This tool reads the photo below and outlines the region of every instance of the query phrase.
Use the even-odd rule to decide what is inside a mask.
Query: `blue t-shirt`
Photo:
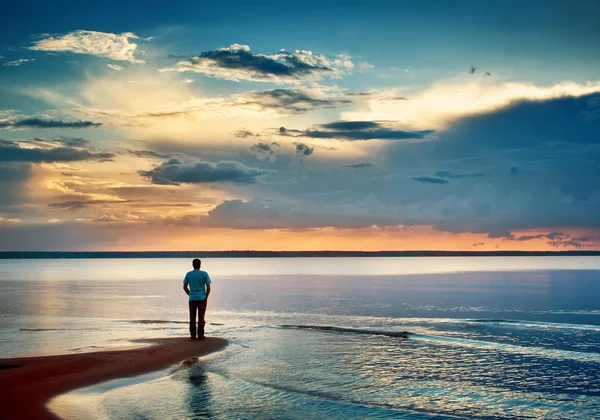
[[[189,297],[189,301],[196,300],[203,300],[207,298],[206,293],[206,285],[211,283],[210,277],[207,272],[200,270],[192,270],[187,273],[182,284],[189,285],[190,292]]]

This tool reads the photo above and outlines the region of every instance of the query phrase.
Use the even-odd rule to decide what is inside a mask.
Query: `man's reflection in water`
[[[187,381],[190,385],[186,395],[185,399],[189,408],[189,418],[194,419],[203,419],[212,418],[213,415],[210,409],[211,401],[210,379],[204,363],[200,362],[187,369],[186,376]]]

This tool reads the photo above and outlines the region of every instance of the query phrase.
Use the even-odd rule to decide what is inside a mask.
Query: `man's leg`
[[[196,312],[198,308],[197,301],[189,301],[189,310],[190,322],[189,329],[192,340],[196,338]]]
[[[199,339],[204,337],[205,329],[205,314],[207,306],[207,299],[203,299],[205,300],[198,301],[198,335]]]

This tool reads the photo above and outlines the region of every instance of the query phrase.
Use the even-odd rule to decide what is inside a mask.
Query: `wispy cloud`
[[[108,67],[113,70],[118,71],[122,71],[123,69],[123,67],[115,64],[107,64],[107,68]]]
[[[478,178],[484,176],[484,172],[470,173],[458,173],[450,171],[442,170],[443,171],[439,171],[435,172],[434,176],[436,177],[443,178],[455,179],[474,178]]]
[[[235,81],[271,82],[276,83],[296,83],[320,80],[324,77],[339,77],[355,67],[349,56],[341,55],[331,58],[315,54],[310,51],[300,50],[289,52],[282,50],[274,54],[255,54],[250,52],[250,47],[246,45],[234,44],[229,47],[205,52],[197,56],[178,62],[175,66],[161,69],[161,71],[195,72],[211,77]]]
[[[40,129],[49,128],[87,128],[98,127],[102,125],[102,123],[89,121],[67,121],[36,118],[27,118],[13,121],[8,120],[0,121],[0,129],[38,128]]]
[[[63,145],[71,147],[84,147],[89,145],[89,141],[84,138],[79,137],[75,137],[57,136],[59,137],[45,138],[35,138],[31,140],[33,141],[45,144]]]
[[[235,132],[235,137],[240,138],[260,137],[260,135],[259,133],[255,133],[249,130],[242,128]]]
[[[377,167],[373,164],[369,162],[358,162],[360,163],[350,164],[340,166],[340,168],[359,169],[368,169]]]
[[[15,60],[4,63],[4,66],[11,67],[16,67],[22,65],[22,64],[27,62],[34,61],[34,59],[17,59],[19,60]]]
[[[360,73],[364,73],[372,70],[375,68],[374,65],[371,64],[366,62],[359,62],[358,65],[358,70]]]
[[[423,183],[434,184],[447,184],[451,182],[448,179],[435,176],[424,175],[420,176],[415,176],[411,177],[412,180]]]
[[[57,147],[48,149],[40,148],[27,148],[21,147],[19,143],[11,141],[0,140],[0,162],[20,162],[39,163],[44,162],[48,163],[57,162],[66,162],[92,160],[109,160],[116,156],[112,153],[93,153],[89,151],[68,147]]]
[[[132,63],[143,63],[144,61],[134,57],[138,46],[129,39],[136,39],[138,36],[128,32],[120,34],[83,30],[78,30],[61,36],[44,38],[36,42],[30,49],[41,51],[57,51],[70,52],[78,54],[85,54],[98,56],[120,61],[128,61]]]
[[[70,200],[72,201],[57,202],[48,204],[48,207],[53,208],[58,208],[68,210],[78,210],[84,208],[103,205],[112,204],[120,204],[129,203],[131,200]]]
[[[316,129],[299,130],[295,129],[290,130],[284,127],[279,128],[279,134],[300,137],[307,137],[321,139],[337,139],[351,141],[382,140],[398,140],[421,139],[434,132],[433,130],[411,131],[401,130],[377,121],[339,121],[330,123],[318,125]]]
[[[256,105],[261,108],[267,110],[275,110],[282,114],[299,114],[322,109],[330,109],[348,105],[353,102],[349,99],[338,97],[329,97],[321,91],[317,93],[322,97],[319,97],[315,94],[318,89],[276,89],[264,91],[247,93],[239,98],[243,100],[240,105]]]

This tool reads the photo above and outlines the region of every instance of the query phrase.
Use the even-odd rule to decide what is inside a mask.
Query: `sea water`
[[[207,335],[226,338],[230,344],[225,350],[200,359],[197,364],[177,366],[148,375],[107,382],[72,393],[69,406],[80,404],[87,417],[119,419],[210,418],[232,419],[375,418],[433,419],[470,418],[600,419],[600,257],[546,257],[406,258],[384,258],[210,259],[202,264],[214,282],[207,313]],[[182,280],[192,262],[178,259],[98,259],[90,260],[0,260],[0,357],[82,352],[122,347],[137,338],[187,336],[187,298],[182,289]],[[80,418],[83,410],[60,413]]]

